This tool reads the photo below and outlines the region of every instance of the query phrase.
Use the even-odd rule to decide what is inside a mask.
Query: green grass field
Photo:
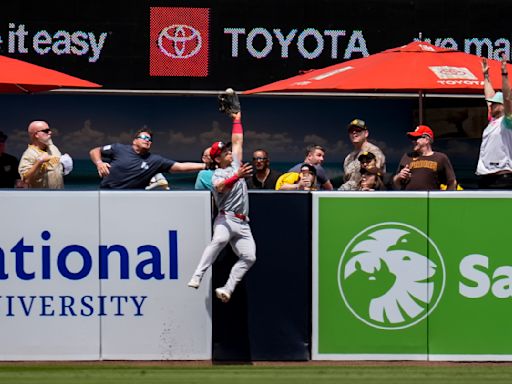
[[[512,365],[506,364],[485,365],[481,364],[463,364],[446,366],[370,365],[316,366],[312,365],[298,366],[262,366],[240,365],[190,366],[145,365],[140,363],[134,366],[128,363],[123,365],[103,364],[61,364],[57,363],[45,364],[4,364],[0,365],[0,384],[17,383],[59,384],[104,383],[111,384],[124,383],[157,384],[161,383],[200,384],[257,384],[325,384],[354,383],[358,384],[377,383],[412,383],[416,384],[427,383],[462,383],[466,384],[495,383],[512,383]]]

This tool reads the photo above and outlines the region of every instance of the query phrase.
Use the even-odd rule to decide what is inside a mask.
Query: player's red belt
[[[242,214],[231,212],[227,212],[223,210],[221,210],[220,213],[224,215],[229,214],[227,215],[232,215],[240,219],[245,221],[247,218],[247,216]]]

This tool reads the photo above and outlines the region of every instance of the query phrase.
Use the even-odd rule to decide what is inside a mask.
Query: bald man
[[[64,172],[69,170],[69,162],[72,159],[67,155],[62,155],[58,148],[52,143],[52,130],[46,121],[32,121],[28,127],[28,132],[30,143],[21,158],[18,170],[22,179],[30,188],[53,189],[63,189],[64,185],[63,178]]]

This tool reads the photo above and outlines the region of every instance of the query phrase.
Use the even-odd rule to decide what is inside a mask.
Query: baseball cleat
[[[201,280],[201,278],[197,276],[193,276],[190,280],[187,285],[192,288],[197,289],[199,288]]]
[[[218,299],[220,299],[223,303],[227,303],[230,299],[230,293],[224,288],[217,288],[215,291],[215,293]]]

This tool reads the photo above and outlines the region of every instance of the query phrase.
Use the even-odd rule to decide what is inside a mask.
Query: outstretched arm
[[[191,172],[204,170],[206,169],[206,165],[205,163],[185,162],[176,162],[169,168],[169,172]]]

